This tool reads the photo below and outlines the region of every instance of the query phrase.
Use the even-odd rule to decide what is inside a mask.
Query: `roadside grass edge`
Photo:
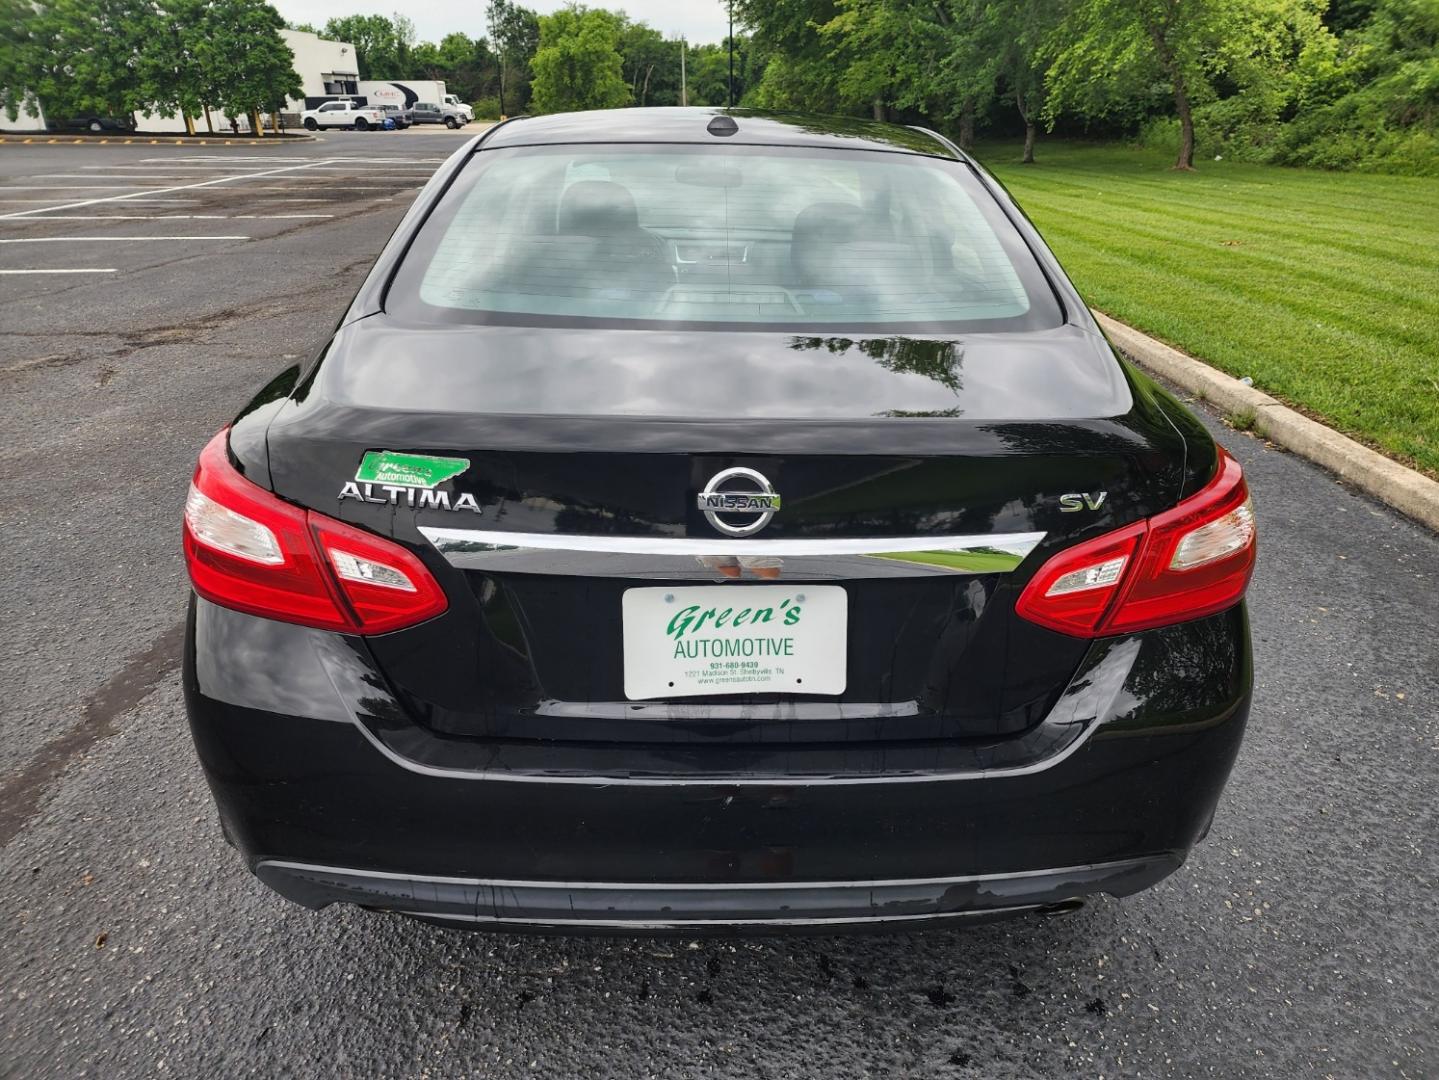
[[[1221,371],[1097,310],[1093,313],[1113,345],[1127,358],[1173,383],[1229,417],[1244,417],[1253,433],[1323,467],[1351,485],[1439,533],[1439,482],[1386,456],[1314,420],[1270,396]]]

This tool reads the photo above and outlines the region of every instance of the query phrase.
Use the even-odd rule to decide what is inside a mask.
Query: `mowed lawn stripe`
[[[1302,233],[1297,235],[1292,223],[1277,220],[1273,211],[1242,212],[1230,208],[1135,196],[1128,201],[1135,218],[1170,227],[1175,220],[1193,224],[1212,233],[1213,242],[1221,243],[1241,238],[1272,244],[1276,249],[1301,251],[1311,247],[1328,248],[1338,246],[1355,258],[1370,258],[1380,261],[1400,260],[1418,272],[1439,275],[1439,253],[1415,246],[1412,226],[1393,227],[1306,221]],[[1115,226],[1103,203],[1097,202],[1091,195],[1058,190],[1044,193],[1043,200],[1049,211],[1098,215],[1108,228]]]
[[[1130,251],[1116,252],[1083,240],[1067,242],[1056,249],[1067,267],[1083,267],[1090,277],[1104,280],[1101,288],[1082,289],[1091,304],[1164,340],[1172,342],[1236,375],[1251,375],[1262,390],[1297,404],[1342,428],[1416,463],[1439,459],[1433,410],[1439,393],[1439,365],[1415,363],[1412,351],[1377,346],[1374,337],[1334,323],[1306,325],[1297,343],[1293,309],[1289,305],[1252,295],[1237,300],[1230,284],[1196,280],[1189,266],[1161,266],[1152,261],[1137,269]],[[1163,294],[1162,306],[1148,297]]]
[[[1178,269],[1193,267],[1194,279],[1229,286],[1236,274],[1244,274],[1249,295],[1277,301],[1293,311],[1321,304],[1335,314],[1335,321],[1372,333],[1403,338],[1412,315],[1415,332],[1409,344],[1421,349],[1428,343],[1425,331],[1439,321],[1439,274],[1432,286],[1426,286],[1418,273],[1406,282],[1389,284],[1376,276],[1390,269],[1385,259],[1351,256],[1345,271],[1321,262],[1324,252],[1299,249],[1287,251],[1265,251],[1243,246],[1227,247],[1216,241],[1191,235],[1177,241],[1158,215],[1137,215],[1121,230],[1107,230],[1105,216],[1086,210],[1063,210],[1069,223],[1088,220],[1097,227],[1092,240],[1112,252],[1127,252],[1137,239],[1154,242],[1158,260]],[[1354,275],[1364,274],[1368,280],[1362,292],[1354,289]],[[1223,264],[1209,267],[1210,257],[1218,245]],[[1153,220],[1152,226],[1138,227],[1134,222],[1142,219]]]
[[[1049,240],[1090,303],[1235,375],[1252,375],[1258,387],[1391,454],[1439,477],[1439,180],[1297,170],[1228,162],[1201,162],[1197,174],[1174,173],[1163,154],[1118,147],[1042,142],[1037,166],[1018,166],[1017,146],[982,147],[979,157],[1007,185]]]

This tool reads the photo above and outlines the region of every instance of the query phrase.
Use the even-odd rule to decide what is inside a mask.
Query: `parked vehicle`
[[[184,513],[184,549],[192,586],[182,681],[193,735],[227,837],[264,883],[312,909],[340,901],[475,928],[672,933],[906,927],[1072,909],[1088,894],[1130,895],[1173,873],[1208,829],[1247,723],[1253,677],[1245,595],[1255,559],[1255,518],[1241,469],[1178,399],[1120,359],[1033,226],[985,169],[940,135],[894,124],[677,108],[552,115],[500,123],[447,159],[399,226],[316,359],[287,367],[202,450]]]
[[[474,117],[473,109],[469,104],[461,101],[456,94],[445,94],[442,98],[442,104],[451,106],[462,116],[465,123],[473,122]]]
[[[88,116],[73,117],[46,125],[49,130],[62,131],[88,131],[92,133],[102,133],[107,131],[122,132],[133,132],[136,128],[134,117],[130,115],[122,117],[92,115]]]
[[[385,116],[384,110],[375,106],[362,105],[350,100],[328,102],[316,108],[303,111],[301,115],[302,124],[308,130],[313,131],[319,128],[338,127],[354,128],[360,130],[382,127]]]
[[[464,115],[452,106],[438,104],[431,102],[417,102],[412,108],[413,122],[417,124],[428,123],[442,123],[453,130],[469,122]]]
[[[398,105],[382,105],[380,107],[396,129],[405,129],[413,124],[413,112],[410,108]]]

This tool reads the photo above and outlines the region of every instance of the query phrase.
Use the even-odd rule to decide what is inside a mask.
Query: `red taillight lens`
[[[1230,607],[1242,599],[1253,571],[1255,556],[1255,527],[1252,506],[1240,465],[1221,448],[1217,475],[1199,492],[1168,511],[1060,552],[1041,567],[1019,598],[1015,609],[1022,617],[1060,632],[1087,638],[1127,633],[1206,616]]]
[[[191,581],[197,594],[217,604],[264,617],[325,629],[372,636],[414,625],[446,611],[447,601],[442,589],[417,557],[397,544],[312,511],[293,506],[245,479],[230,464],[227,453],[228,432],[222,430],[203,449],[193,478],[185,510],[184,549]]]

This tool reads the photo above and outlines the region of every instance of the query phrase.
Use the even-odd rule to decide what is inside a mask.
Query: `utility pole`
[[[680,102],[681,106],[687,106],[686,60],[687,46],[687,42],[682,34],[680,41],[681,43],[681,83]]]
[[[728,106],[731,110],[734,106],[734,46],[733,23],[733,0],[729,0],[728,8],[729,24],[728,46],[729,66],[728,89]]]

